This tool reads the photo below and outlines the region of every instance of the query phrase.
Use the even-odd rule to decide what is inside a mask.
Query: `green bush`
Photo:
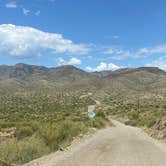
[[[33,159],[40,157],[43,155],[48,153],[49,151],[49,149],[44,143],[41,139],[34,136],[29,138],[28,138],[21,141],[15,141],[17,140],[9,141],[0,145],[0,159],[6,161],[6,163],[14,163],[19,164],[27,162],[32,160]]]
[[[131,111],[133,112],[129,112],[128,114],[131,119],[138,119],[139,118],[139,114],[138,111]]]
[[[98,116],[94,117],[96,118],[90,119],[89,120],[87,123],[88,126],[94,128],[98,128],[99,129],[106,126],[107,122],[107,120],[100,117],[96,117]]]
[[[29,136],[32,136],[34,132],[32,128],[33,127],[27,126],[24,126],[20,127],[20,128],[16,130],[15,137],[16,135],[17,139],[22,139]]]
[[[98,117],[100,117],[104,119],[106,118],[106,116],[104,112],[104,111],[101,110],[97,112],[96,115]]]
[[[152,118],[148,120],[146,125],[148,126],[146,127],[150,127],[149,128],[153,126],[156,122],[156,119],[152,117],[150,117]]]
[[[34,136],[30,138],[27,138],[27,140],[22,141],[19,143],[20,153],[21,163],[24,163],[32,160],[33,159],[38,158],[44,155],[44,154],[48,154],[50,151],[48,147],[46,146],[41,138],[35,137]]]
[[[43,126],[39,129],[39,133],[40,137],[44,140],[45,143],[51,150],[52,151],[56,150],[62,146],[64,146],[71,142],[75,136],[79,135],[81,132],[85,132],[86,130],[86,129],[85,125],[81,122],[73,122],[69,120],[65,120],[65,121],[57,123],[56,125],[52,124]]]
[[[127,125],[135,126],[139,126],[138,125],[139,122],[136,120],[130,120],[124,123]]]

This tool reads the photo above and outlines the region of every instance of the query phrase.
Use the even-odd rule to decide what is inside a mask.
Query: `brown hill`
[[[99,95],[107,93],[115,96],[119,95],[124,96],[133,94],[146,92],[147,93],[166,93],[166,72],[155,67],[126,68],[113,71],[103,71],[101,72],[89,73],[80,69],[70,65],[62,66],[54,68],[49,68],[41,66],[30,65],[24,64],[17,64],[14,66],[0,66],[0,91],[9,90],[11,91],[28,89],[29,90],[44,90],[44,89],[53,91],[54,90],[58,91],[59,90],[87,90],[95,92],[96,95]]]

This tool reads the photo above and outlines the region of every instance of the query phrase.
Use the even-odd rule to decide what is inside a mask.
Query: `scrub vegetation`
[[[151,98],[150,100],[140,99],[139,100],[128,103],[113,102],[113,104],[110,100],[110,108],[108,108],[107,112],[108,114],[116,117],[124,122],[128,125],[142,127],[149,129],[151,135],[160,139],[166,139],[166,129],[165,131],[166,125],[166,98]],[[107,103],[108,105],[108,100]]]
[[[100,113],[97,110],[95,119],[90,119],[87,114],[87,108],[89,104],[94,104],[94,101],[88,97],[80,98],[79,94],[66,94],[62,93],[52,94],[41,93],[21,93],[13,95],[9,94],[1,95],[0,116],[0,130],[9,129],[7,137],[1,135],[0,140],[0,165],[10,165],[11,163],[20,164],[25,163],[34,159],[66,147],[71,143],[73,139],[81,134],[82,135],[95,128],[102,128],[108,124],[108,120],[105,116],[104,112]],[[14,133],[9,130],[13,128],[14,129]],[[0,133],[5,135],[5,132]]]

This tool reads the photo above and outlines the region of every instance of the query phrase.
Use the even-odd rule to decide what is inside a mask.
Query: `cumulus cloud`
[[[14,1],[12,1],[6,4],[6,8],[17,8],[17,3]]]
[[[96,67],[96,71],[100,71],[107,70],[108,65],[106,63],[102,62]]]
[[[91,71],[99,71],[112,70],[113,71],[121,68],[121,67],[116,65],[112,63],[108,63],[108,64],[104,62],[100,62],[100,64],[95,68],[93,68],[89,66],[86,67],[86,70]]]
[[[112,63],[109,63],[108,66],[108,70],[112,70],[113,71],[121,68],[121,67],[116,65]]]
[[[89,52],[89,47],[86,46],[82,44],[76,44],[74,43],[70,40],[64,38],[61,34],[51,33],[44,32],[34,28],[30,27],[18,26],[10,24],[2,24],[4,25],[0,25],[0,55],[4,55],[22,57],[33,56],[37,56],[43,53],[43,51],[51,51],[55,53],[62,53],[81,54],[85,54]]]
[[[60,58],[62,57],[58,58],[57,63],[59,66],[64,65],[78,65],[82,63],[80,59],[73,57],[68,61],[66,61],[62,58]]]
[[[153,67],[159,67],[161,69],[166,71],[166,56],[162,57],[158,58],[160,59],[155,60],[150,63],[149,63],[144,66]]]

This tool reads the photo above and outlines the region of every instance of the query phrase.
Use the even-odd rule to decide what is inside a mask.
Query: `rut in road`
[[[31,162],[25,166],[166,166],[166,145],[162,144],[158,141],[151,138],[145,133],[141,129],[124,125],[117,121],[113,120],[112,121],[116,127],[107,128],[99,131],[91,137],[86,139],[79,143],[73,144],[69,149],[64,152],[58,152]]]

